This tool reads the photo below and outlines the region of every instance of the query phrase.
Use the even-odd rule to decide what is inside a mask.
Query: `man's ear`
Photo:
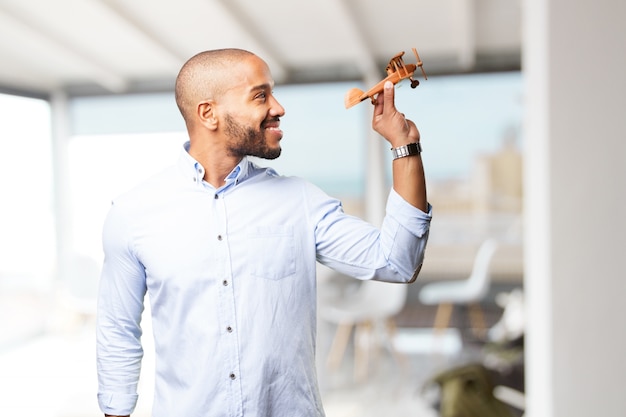
[[[218,122],[217,120],[217,116],[215,113],[215,102],[211,100],[207,100],[199,103],[197,107],[197,116],[200,122],[207,128],[214,131],[217,127]]]

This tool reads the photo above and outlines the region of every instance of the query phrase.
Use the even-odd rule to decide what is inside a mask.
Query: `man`
[[[280,119],[286,112],[273,95],[274,84],[267,64],[257,56],[244,50],[226,49],[199,53],[183,66],[176,80],[176,100],[190,136],[177,164],[114,201],[104,226],[103,243],[105,254],[99,298],[97,333],[97,355],[99,382],[99,404],[105,415],[126,416],[133,412],[142,356],[140,319],[147,292],[151,305],[156,358],[156,374],[153,416],[253,416],[318,417],[324,415],[317,384],[315,365],[316,311],[316,261],[356,278],[411,283],[421,267],[430,221],[417,127],[395,109],[393,84],[387,85],[374,107],[373,128],[389,141],[397,158],[393,163],[393,185],[381,230],[344,213],[339,202],[301,179],[280,176],[271,169],[258,167],[246,158],[250,155],[273,160],[281,154]]]

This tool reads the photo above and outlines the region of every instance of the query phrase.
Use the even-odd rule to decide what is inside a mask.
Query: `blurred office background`
[[[421,128],[429,196],[434,212],[427,257],[418,282],[402,289],[370,288],[320,267],[319,374],[328,417],[387,415],[439,416],[443,390],[431,390],[430,378],[471,363],[483,365],[499,389],[496,393],[515,415],[552,416],[618,415],[624,407],[621,352],[626,348],[626,335],[618,320],[625,313],[621,297],[626,289],[619,261],[626,245],[622,214],[625,204],[623,119],[625,84],[620,72],[626,58],[623,42],[626,6],[614,0],[574,7],[536,0],[415,2],[327,1],[314,3],[267,1],[152,2],[1,0],[0,25],[5,35],[0,43],[0,184],[3,196],[0,217],[0,410],[18,415],[95,416],[97,411],[93,331],[96,288],[102,255],[99,235],[112,198],[175,161],[186,136],[173,96],[173,77],[186,58],[205,48],[235,46],[253,50],[267,60],[277,81],[276,96],[285,108],[283,154],[277,161],[260,161],[287,175],[303,176],[343,201],[346,211],[378,223],[390,183],[388,147],[370,131],[371,105],[366,102],[346,111],[342,96],[353,86],[368,87],[382,78],[387,59],[404,49],[407,64],[416,61],[409,49],[417,47],[429,77],[414,90],[405,83],[396,89],[397,106]],[[149,415],[151,388],[150,320],[145,318],[147,351],[137,416]],[[432,285],[469,282],[457,289]]]

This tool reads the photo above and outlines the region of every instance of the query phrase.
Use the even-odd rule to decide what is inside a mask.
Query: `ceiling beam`
[[[12,95],[17,96],[36,99],[46,100],[50,100],[50,94],[45,92],[32,90],[33,89],[26,89],[16,88],[12,86],[6,86],[0,84],[0,94]]]
[[[264,34],[259,28],[257,23],[248,17],[238,6],[235,1],[229,0],[214,0],[213,3],[223,9],[224,14],[228,15],[238,26],[238,30],[242,33],[246,34],[249,39],[254,43],[258,45],[264,60],[269,61],[273,76],[279,81],[286,79],[288,75],[287,67],[279,52],[271,45],[273,44]]]
[[[92,0],[100,3],[107,8],[108,8],[111,13],[115,15],[128,26],[140,33],[166,55],[170,56],[171,59],[176,62],[184,62],[189,58],[180,52],[180,49],[170,43],[167,37],[159,34],[158,32],[151,29],[134,16],[116,0]]]
[[[338,0],[331,3],[336,5],[335,11],[340,17],[341,21],[343,21],[351,34],[351,40],[353,44],[353,48],[357,56],[356,62],[364,80],[369,84],[376,82],[380,76],[380,72],[375,58],[371,50],[368,46],[366,37],[364,32],[358,24],[355,16],[355,12],[351,10],[346,0]]]
[[[87,69],[87,71],[94,82],[112,92],[124,92],[127,86],[126,80],[110,68],[104,63],[99,61],[88,51],[82,49],[76,44],[53,31],[46,29],[46,25],[41,23],[37,18],[25,8],[21,7],[16,7],[14,3],[4,2],[0,2],[0,10],[4,12],[7,16],[22,26],[24,30],[40,40],[42,44],[49,44],[54,48],[60,50],[65,54],[70,56]]]

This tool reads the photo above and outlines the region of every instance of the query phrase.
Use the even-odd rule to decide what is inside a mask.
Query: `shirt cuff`
[[[106,414],[123,416],[132,414],[135,408],[138,398],[138,394],[106,393],[98,393],[98,400],[101,411]]]
[[[428,202],[428,212],[426,213],[410,204],[405,200],[392,188],[389,195],[386,209],[387,215],[391,216],[399,223],[409,230],[413,232],[416,236],[421,237],[429,230],[429,226],[432,218],[432,206]]]

